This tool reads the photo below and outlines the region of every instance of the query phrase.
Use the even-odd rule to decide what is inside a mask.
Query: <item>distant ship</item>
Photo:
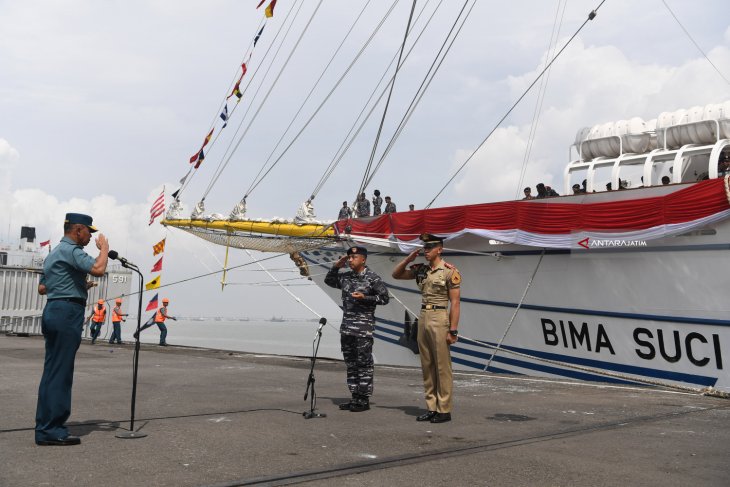
[[[16,244],[9,243],[0,245],[0,317],[0,332],[17,335],[41,334],[41,319],[46,297],[38,294],[39,279],[43,271],[43,262],[48,252],[36,240],[36,228],[25,226],[21,228],[20,241]],[[112,299],[129,295],[131,287],[132,275],[130,271],[116,264],[112,264],[107,267],[105,275],[100,278],[88,277],[98,284],[89,290],[87,303],[94,303],[99,299],[105,299],[108,307]],[[124,313],[129,309],[129,299],[124,299],[122,307]],[[87,316],[91,307],[88,305]],[[89,331],[85,326],[85,334]],[[50,243],[49,248],[56,243]]]

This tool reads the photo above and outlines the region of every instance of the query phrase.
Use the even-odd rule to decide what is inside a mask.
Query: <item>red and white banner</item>
[[[420,234],[429,233],[449,239],[470,234],[507,243],[553,248],[585,248],[586,239],[610,239],[651,240],[687,232],[729,218],[730,208],[723,179],[714,179],[679,187],[671,193],[631,199],[632,190],[612,192],[612,201],[605,201],[607,193],[590,194],[576,197],[512,201],[420,210],[389,214],[369,218],[342,220],[335,223],[336,232],[343,234],[347,225],[354,240],[359,236],[396,240],[400,243],[416,242]]]

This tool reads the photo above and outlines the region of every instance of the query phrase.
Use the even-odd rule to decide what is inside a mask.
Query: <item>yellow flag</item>
[[[277,0],[272,0],[270,4],[266,7],[265,11],[265,15],[268,19],[269,18],[273,17],[274,12],[274,8],[276,4]]]
[[[161,275],[159,275],[153,279],[145,285],[145,290],[150,290],[155,289],[160,287],[161,279]]]

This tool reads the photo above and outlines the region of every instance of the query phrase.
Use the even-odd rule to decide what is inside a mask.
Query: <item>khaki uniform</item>
[[[428,410],[443,413],[450,413],[452,406],[452,366],[449,346],[446,340],[450,328],[448,307],[449,303],[448,291],[460,287],[461,277],[456,268],[448,268],[443,260],[433,269],[427,264],[416,264],[410,268],[415,273],[418,286],[422,294],[422,309],[419,317],[418,340],[425,392],[425,397]],[[442,309],[431,309],[435,306]]]

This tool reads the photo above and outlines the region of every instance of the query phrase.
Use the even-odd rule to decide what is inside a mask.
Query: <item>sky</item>
[[[204,2],[161,0],[97,2],[76,0],[0,1],[0,242],[17,243],[21,225],[36,226],[39,240],[59,241],[65,212],[89,213],[117,251],[146,270],[154,264],[151,245],[167,236],[162,282],[167,284],[221,269],[225,250],[178,230],[148,225],[150,205],[165,186],[168,203],[210,127],[220,132],[219,111],[264,16],[256,0],[211,0]],[[543,182],[562,189],[562,176],[576,132],[582,127],[639,116],[648,121],[663,112],[730,100],[730,86],[689,39],[660,0],[608,0],[554,63],[548,74],[533,139],[529,139],[540,83],[528,94],[438,198],[435,207],[513,199],[521,187]],[[512,2],[478,1],[414,114],[366,190],[391,195],[400,209],[426,206],[544,68],[554,33],[561,48],[600,1],[519,0]],[[277,157],[332,88],[393,3],[374,0],[279,0],[251,57],[242,87],[251,80],[242,100],[181,195],[187,214],[206,193],[206,211],[226,214],[244,196],[272,151]],[[342,82],[299,138],[247,198],[250,218],[293,217],[299,205],[310,195],[402,42],[412,2],[399,0]],[[186,315],[310,318],[311,314],[281,289],[263,284],[270,279],[253,265],[228,275],[229,286],[222,292],[219,274],[164,288],[163,294],[171,298],[171,311]],[[383,125],[378,158],[393,133],[464,2],[460,0],[416,2],[411,42],[433,12],[433,18],[399,71]],[[725,78],[730,79],[730,8],[724,0],[665,0],[685,28]],[[343,200],[352,201],[368,163],[385,105],[380,104],[313,202],[319,218],[334,219]],[[338,317],[338,307],[313,285],[289,288],[322,315]],[[296,276],[290,259],[281,257],[265,262],[281,280]],[[287,134],[286,128],[354,22],[354,27]],[[229,266],[251,261],[244,251],[234,251]],[[226,148],[238,144],[230,158]],[[226,164],[216,181],[217,167]]]

